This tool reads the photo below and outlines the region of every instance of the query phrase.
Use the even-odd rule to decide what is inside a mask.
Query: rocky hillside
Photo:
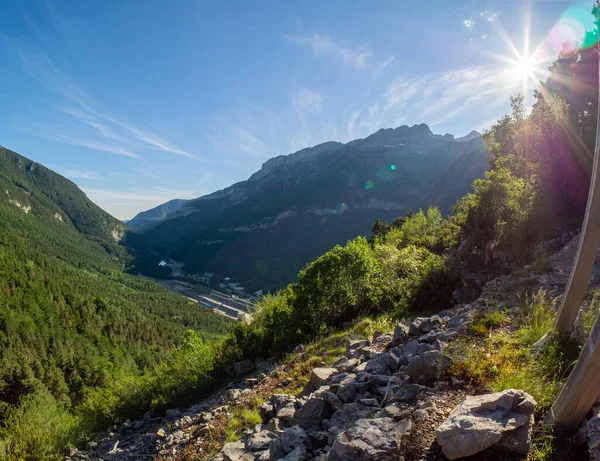
[[[426,124],[381,130],[366,138],[344,143],[330,142],[270,159],[246,181],[235,184],[223,190],[184,203],[181,207],[165,216],[163,206],[140,215],[128,223],[133,229],[146,233],[154,257],[144,264],[154,265],[167,256],[184,263],[188,273],[208,271],[233,278],[252,290],[281,288],[293,280],[303,266],[334,246],[360,235],[368,235],[376,218],[390,220],[431,204],[440,206],[444,213],[448,213],[454,202],[468,192],[474,179],[482,176],[488,166],[487,155],[478,133],[474,132],[463,138],[433,134]]]
[[[464,458],[478,460],[515,459],[587,459],[588,433],[591,459],[597,459],[598,409],[593,412],[574,438],[562,440],[553,447],[540,429],[548,405],[552,403],[552,378],[538,376],[536,360],[528,357],[528,342],[519,342],[536,324],[542,335],[545,325],[537,323],[545,311],[542,305],[523,301],[525,293],[562,293],[579,240],[566,233],[561,240],[545,243],[546,248],[567,244],[550,258],[551,271],[537,273],[526,267],[522,274],[499,277],[486,284],[480,297],[471,304],[458,305],[434,315],[396,324],[393,331],[385,333],[376,322],[365,329],[364,323],[348,331],[307,346],[299,345],[291,356],[281,364],[246,361],[235,363],[229,371],[237,377],[215,395],[182,412],[170,409],[164,419],[150,414],[143,420],[127,423],[104,434],[82,451],[73,451],[71,460],[98,459],[112,460],[143,459],[158,455],[164,460],[186,459],[241,460],[439,460]],[[591,293],[600,286],[600,264],[598,260],[589,287]],[[481,376],[492,372],[493,367],[505,367],[507,372],[496,370],[496,383],[482,381]],[[517,381],[508,379],[520,373],[532,373],[526,380]],[[583,311],[593,310],[594,299],[587,298]],[[470,349],[477,356],[471,363],[468,358]],[[532,390],[514,388],[516,382]],[[481,366],[477,374],[468,366]]]

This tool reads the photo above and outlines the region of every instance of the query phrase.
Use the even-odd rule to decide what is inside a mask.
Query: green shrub
[[[414,245],[428,248],[432,248],[436,246],[438,238],[438,232],[442,224],[442,215],[438,208],[434,207],[430,207],[425,214],[421,209],[416,213],[412,213],[407,216],[400,227],[392,227],[387,234],[383,237],[383,241],[387,244],[399,247],[405,247],[410,245]]]
[[[456,285],[456,277],[449,264],[446,256],[434,254],[425,247],[406,243],[418,235],[421,243],[425,244],[438,227],[436,223],[426,234],[414,230],[425,215],[421,212],[406,219],[399,229],[402,234],[405,224],[412,230],[401,235],[412,237],[390,243],[384,238],[377,238],[372,247],[363,236],[350,241],[344,246],[337,246],[306,267],[298,276],[298,282],[272,296],[268,296],[257,306],[251,325],[238,324],[223,344],[221,354],[229,360],[238,360],[244,357],[280,356],[299,344],[340,329],[357,319],[389,313],[401,316],[410,311],[425,312],[447,307],[451,301],[451,293]],[[437,223],[438,212],[432,209],[428,214],[431,222]]]
[[[4,415],[3,423],[0,429],[0,459],[8,461],[29,461],[62,459],[61,454],[65,447],[76,442],[77,426],[77,419],[58,403],[46,389],[40,388],[39,390],[23,397],[17,406],[10,407]]]
[[[312,338],[333,328],[338,328],[350,321],[360,317],[372,315],[383,308],[380,304],[383,294],[380,278],[381,272],[380,262],[364,237],[359,237],[351,241],[344,247],[338,245],[312,263],[298,274],[298,283],[293,286],[294,294],[292,320],[303,336]]]

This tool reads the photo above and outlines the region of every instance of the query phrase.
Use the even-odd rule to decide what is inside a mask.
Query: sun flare
[[[514,62],[513,70],[516,78],[520,80],[532,79],[535,80],[535,75],[537,71],[537,63],[533,57],[524,57]]]

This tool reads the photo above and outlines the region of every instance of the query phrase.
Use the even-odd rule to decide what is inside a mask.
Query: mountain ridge
[[[149,231],[150,228],[164,220],[179,216],[178,212],[184,206],[196,200],[205,200],[224,197],[229,195],[227,191],[234,189],[245,183],[262,179],[270,172],[279,167],[288,167],[299,161],[306,161],[314,158],[321,154],[329,153],[336,149],[349,145],[358,145],[373,140],[381,141],[383,137],[390,133],[403,135],[417,132],[436,139],[444,139],[456,142],[467,142],[480,137],[480,133],[474,130],[462,137],[456,138],[452,134],[438,135],[433,133],[427,124],[416,124],[412,126],[404,125],[394,128],[382,128],[376,132],[364,138],[360,138],[344,143],[333,141],[329,141],[305,148],[289,154],[284,154],[273,157],[264,162],[259,170],[252,174],[247,180],[243,180],[224,188],[193,199],[174,199],[151,209],[138,213],[135,217],[128,221],[128,225],[136,231]],[[163,210],[175,202],[181,204],[165,215]],[[144,223],[145,219],[154,223]],[[156,214],[161,214],[157,219]],[[185,215],[185,210],[181,213]]]
[[[146,235],[153,256],[148,255],[138,269],[152,272],[160,260],[168,257],[183,263],[187,273],[214,272],[237,280],[249,289],[277,289],[292,281],[302,266],[330,248],[358,235],[368,235],[375,218],[390,220],[431,204],[440,206],[445,215],[454,203],[469,189],[473,180],[482,176],[488,165],[487,153],[477,132],[457,139],[452,135],[434,135],[427,124],[382,129],[364,138],[354,140],[344,144],[332,141],[269,159],[249,178],[218,191],[185,202],[182,206],[162,220],[146,221],[135,219],[128,224]]]

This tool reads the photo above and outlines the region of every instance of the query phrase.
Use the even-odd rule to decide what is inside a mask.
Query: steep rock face
[[[361,234],[368,235],[375,218],[391,220],[408,212],[434,204],[447,213],[456,200],[468,191],[473,180],[482,176],[487,166],[487,154],[479,137],[475,132],[457,140],[451,135],[434,135],[426,124],[381,130],[366,138],[344,143],[329,142],[288,155],[270,159],[248,179],[217,192],[189,201],[146,232],[152,249],[161,259],[167,252],[174,259],[183,261],[187,272],[211,271],[234,278],[249,288],[277,289],[290,282],[305,264],[329,249]]]

